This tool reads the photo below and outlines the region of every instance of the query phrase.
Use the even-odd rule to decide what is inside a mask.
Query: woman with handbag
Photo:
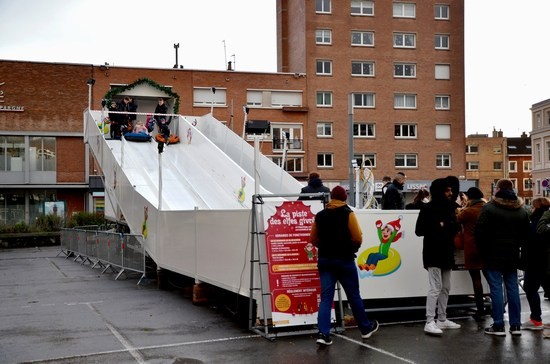
[[[462,197],[465,202],[465,207],[460,210],[457,216],[458,222],[462,224],[463,232],[464,266],[468,271],[472,280],[473,288],[477,311],[473,316],[476,321],[481,321],[486,314],[484,307],[484,299],[483,288],[481,278],[481,272],[483,268],[483,263],[476,245],[474,233],[478,217],[482,208],[486,202],[483,198],[483,193],[479,188],[471,187]]]

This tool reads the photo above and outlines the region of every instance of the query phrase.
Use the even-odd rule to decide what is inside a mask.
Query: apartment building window
[[[303,139],[302,126],[293,124],[284,124],[280,123],[272,126],[273,146],[273,150],[284,150],[286,146],[288,151],[303,151]]]
[[[541,150],[541,145],[540,143],[536,143],[535,146],[535,163],[541,163],[542,159]]]
[[[417,77],[416,76],[416,64],[408,63],[395,63],[394,66],[394,77],[413,78]]]
[[[400,168],[415,168],[419,165],[417,160],[418,158],[417,154],[408,154],[402,153],[404,154],[397,153],[399,154],[395,154],[395,167]]]
[[[496,170],[502,170],[503,165],[502,162],[503,161],[494,161],[493,164],[493,169]]]
[[[317,167],[322,168],[328,168],[333,167],[333,154],[331,153],[318,153],[317,156]]]
[[[413,3],[407,3],[395,2],[397,3],[393,3],[393,15],[394,17],[398,17],[415,18],[416,5]]]
[[[366,76],[370,77],[374,76],[374,62],[370,61],[352,61],[352,76]]]
[[[393,44],[394,48],[415,48],[416,46],[416,35],[411,33],[394,33],[393,38]]]
[[[316,71],[317,75],[332,75],[332,61],[328,60],[317,60],[316,63]]]
[[[475,161],[477,162],[466,162],[466,169],[469,170],[479,170],[479,162]]]
[[[330,122],[318,122],[317,125],[317,137],[332,137],[333,135],[333,124]]]
[[[546,142],[546,161],[550,161],[550,142]]]
[[[373,123],[365,123],[357,122],[359,123],[354,123],[353,128],[353,136],[359,138],[374,138],[375,136],[375,124]]]
[[[375,94],[373,93],[354,93],[353,96],[353,106],[359,108],[374,108],[375,106]]]
[[[533,189],[533,183],[531,179],[529,178],[523,178],[523,190],[528,191]]]
[[[517,161],[509,161],[508,168],[509,168],[509,172],[517,172]]]
[[[395,138],[404,139],[416,139],[417,135],[416,128],[417,130],[417,128],[416,124],[396,124],[394,128],[394,134]]]
[[[397,109],[414,109],[417,107],[416,100],[416,95],[412,94],[395,94],[394,97],[394,108]]]
[[[276,108],[281,108],[285,106],[302,106],[302,91],[285,91],[263,90],[247,90],[247,106],[253,107]]]
[[[448,95],[436,95],[435,98],[435,109],[438,110],[450,110],[450,96]]]
[[[332,107],[332,92],[328,91],[318,91],[317,94],[317,106],[320,107]]]
[[[435,19],[442,20],[448,20],[449,18],[450,8],[449,10],[449,5],[440,4],[436,4],[434,8],[434,13]]]
[[[24,172],[25,156],[25,136],[0,136],[0,171]]]
[[[281,156],[272,156],[270,157],[272,161],[280,167],[281,167],[288,172],[303,172],[303,157],[297,156],[287,155],[285,164],[283,167],[283,157]]]
[[[475,153],[477,154],[479,150],[478,145],[466,145],[466,153]]]
[[[541,114],[539,113],[537,113],[535,117],[536,119],[536,127],[537,129],[541,127]]]
[[[321,45],[328,45],[332,44],[332,31],[329,29],[317,29],[316,32],[316,44]]]
[[[526,172],[531,172],[532,170],[532,161],[523,161],[523,171]]]
[[[448,124],[437,124],[435,128],[435,136],[437,140],[450,140],[451,138],[451,126]]]
[[[56,171],[56,137],[29,137],[30,164],[30,171]]]
[[[331,0],[316,0],[316,13],[331,13]]]
[[[370,46],[370,47],[374,46],[374,32],[368,31],[352,31],[351,36],[351,45],[354,46]]]
[[[451,166],[451,155],[446,153],[441,153],[443,154],[437,154],[436,157],[436,168],[450,168]]]
[[[226,106],[226,89],[216,88],[215,93],[213,92],[211,87],[198,87],[193,89],[193,106]]]
[[[449,45],[449,35],[436,34],[434,38],[435,48],[436,49],[448,50],[450,48]]]
[[[354,158],[356,161],[358,166],[363,166],[369,168],[375,168],[376,166],[376,154],[372,153],[365,153],[361,154],[356,154],[355,153]]]
[[[517,189],[517,178],[510,178],[510,180],[512,183],[514,189]]]
[[[450,65],[446,64],[437,64],[439,65],[435,65],[435,79],[443,80],[447,80],[450,79]]]
[[[352,0],[351,3],[351,14],[354,15],[366,15],[370,16],[374,15],[374,1],[358,0]]]

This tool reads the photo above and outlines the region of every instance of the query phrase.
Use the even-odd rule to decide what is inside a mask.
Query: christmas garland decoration
[[[105,94],[104,98],[106,101],[106,105],[110,105],[112,98],[116,95],[120,93],[131,89],[138,85],[145,83],[154,88],[163,92],[167,94],[174,99],[174,105],[173,110],[174,114],[178,114],[180,103],[180,96],[176,93],[172,92],[170,88],[161,85],[150,79],[146,78],[140,78],[132,83],[124,86],[115,87],[110,90]]]

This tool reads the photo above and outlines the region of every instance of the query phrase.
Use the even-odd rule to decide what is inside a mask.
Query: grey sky
[[[154,1],[102,0],[0,0],[0,59],[95,64],[109,63],[120,66],[169,68],[175,64],[174,43],[179,43],[179,64],[189,69],[223,70],[227,61],[235,61],[236,71],[276,72],[276,53],[275,0],[158,0]],[[529,108],[534,103],[550,98],[550,74],[547,70],[549,57],[548,45],[550,0],[526,0],[521,2],[509,0],[465,0],[466,14],[465,26],[466,133],[491,133],[493,127],[504,131],[505,136],[517,136],[531,129]]]

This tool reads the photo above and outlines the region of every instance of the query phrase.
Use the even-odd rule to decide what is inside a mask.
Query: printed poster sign
[[[313,324],[317,324],[317,314],[320,301],[320,282],[317,267],[317,249],[309,243],[311,226],[314,221],[315,213],[323,208],[321,201],[314,201],[305,203],[301,201],[286,201],[282,202],[266,203],[264,209],[266,232],[266,248],[268,263],[273,325],[278,326],[291,326]],[[334,321],[335,314],[333,310],[332,315]]]

